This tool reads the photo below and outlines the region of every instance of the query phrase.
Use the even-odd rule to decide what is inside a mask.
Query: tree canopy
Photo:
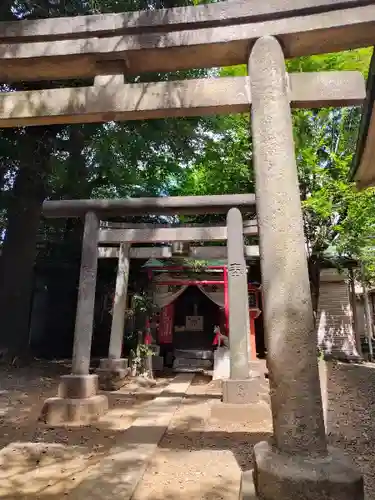
[[[293,110],[295,143],[306,239],[311,263],[321,262],[334,256],[366,260],[366,266],[370,274],[373,268],[374,254],[372,250],[372,240],[375,227],[375,218],[374,189],[358,192],[353,184],[348,181],[348,175],[355,149],[360,117],[360,109],[355,107],[341,109]],[[248,115],[237,115],[226,117],[220,117],[221,131],[215,136],[211,138],[200,160],[185,172],[185,177],[180,188],[184,194],[206,194],[230,192],[248,192],[253,190],[253,170]],[[367,76],[372,49],[359,49],[359,50],[301,58],[289,60],[287,64],[289,72],[299,72],[339,70],[357,70]],[[221,75],[246,75],[246,66],[223,68]]]
[[[41,220],[41,206],[44,199],[180,195],[196,195],[255,192],[249,114],[100,124],[34,127],[0,131],[0,227],[3,240],[0,270],[0,320],[3,326],[0,343],[9,345],[9,331],[16,351],[27,342],[30,301],[35,261],[46,256],[45,245],[52,241],[66,242],[64,249],[75,247],[75,252],[66,250],[66,260],[75,255],[79,264],[80,222],[64,221],[48,222]],[[326,258],[334,255],[363,261],[369,278],[375,275],[373,244],[375,218],[374,189],[358,192],[347,180],[356,142],[360,113],[358,108],[293,111],[294,129],[304,223],[313,292],[317,297],[319,285],[319,269]],[[191,0],[60,0],[2,0],[0,7],[0,20],[41,18],[178,6],[199,3]],[[366,76],[371,55],[371,48],[345,52],[293,59],[287,62],[289,71],[359,70]],[[215,71],[211,69],[136,76],[133,80],[161,80],[211,76]],[[241,76],[247,74],[245,65],[216,70],[216,76]],[[1,88],[32,88],[32,84],[16,83]],[[64,258],[63,251],[58,252],[59,258]]]
[[[0,173],[1,197],[0,218],[2,242],[2,251],[0,265],[0,321],[2,325],[0,343],[16,351],[27,345],[31,297],[33,285],[34,265],[39,256],[45,259],[51,240],[59,243],[58,252],[55,245],[52,253],[62,258],[71,259],[74,255],[79,265],[79,242],[81,235],[81,221],[56,221],[48,222],[40,220],[43,200],[53,198],[72,198],[146,196],[167,194],[170,186],[178,184],[183,166],[194,163],[197,152],[201,149],[207,121],[198,117],[185,119],[142,121],[122,123],[33,127],[0,131]],[[147,2],[119,0],[5,0],[0,4],[0,21],[20,19],[30,19],[181,6],[192,3],[186,0],[152,0]],[[175,79],[207,74],[202,70],[170,74],[142,75],[142,79],[148,80]],[[0,90],[41,88],[39,83],[14,82],[10,85],[3,85]],[[54,82],[46,82],[50,86],[61,85]],[[86,82],[72,82],[74,86]],[[69,82],[60,82],[66,86]]]

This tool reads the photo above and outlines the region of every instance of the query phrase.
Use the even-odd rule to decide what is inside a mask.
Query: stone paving
[[[175,500],[238,500],[241,469],[246,469],[252,465],[252,446],[257,442],[268,437],[271,432],[271,419],[251,420],[251,415],[247,422],[237,422],[219,421],[211,418],[211,406],[219,403],[221,396],[220,382],[211,383],[209,377],[197,376],[189,388],[183,401],[173,419],[159,446],[158,450],[137,489],[132,500]]]

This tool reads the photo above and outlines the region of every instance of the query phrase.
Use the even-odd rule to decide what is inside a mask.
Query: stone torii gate
[[[286,74],[285,58],[352,49],[375,44],[375,6],[372,0],[287,0],[280,2],[263,0],[248,2],[225,1],[215,4],[158,11],[7,23],[0,23],[0,80],[4,82],[82,79],[95,79],[92,86],[81,88],[64,88],[0,94],[0,123],[3,127],[181,116],[250,111],[256,181],[257,213],[259,228],[263,287],[265,305],[264,318],[267,340],[274,436],[271,442],[256,444],[254,452],[256,494],[263,500],[304,499],[350,500],[363,498],[363,483],[360,474],[338,453],[327,448],[318,375],[316,348],[292,130],[291,107],[330,107],[362,104],[365,94],[364,81],[359,73],[342,72]],[[248,63],[249,77],[132,84],[124,84],[124,75],[224,66]],[[98,222],[95,212],[87,211],[84,242],[90,270],[96,265]],[[241,497],[248,499],[254,496],[251,473],[243,473]],[[85,281],[92,284],[94,276],[83,269]],[[87,365],[87,360],[76,365],[78,370]],[[88,327],[86,320],[82,319],[82,330]]]
[[[231,332],[231,376],[224,389],[224,402],[241,399],[233,397],[240,385],[245,388],[253,383],[250,373],[250,355],[248,298],[243,236],[253,236],[258,234],[256,219],[243,223],[240,209],[253,209],[255,202],[255,195],[243,195],[130,199],[126,200],[80,200],[48,201],[44,203],[43,214],[48,217],[78,217],[84,215],[85,219],[78,300],[73,351],[72,374],[62,377],[58,398],[47,399],[42,412],[44,421],[53,424],[69,421],[87,421],[98,418],[106,409],[107,401],[105,397],[97,395],[98,376],[89,374],[91,345],[92,340],[97,264],[98,257],[114,254],[114,248],[97,248],[101,244],[121,244],[118,253],[118,268],[112,326],[107,359],[101,359],[99,371],[102,376],[115,384],[120,383],[126,372],[126,359],[121,359],[131,244],[137,243],[161,243],[169,241],[189,242],[194,241],[228,241],[228,255],[229,323]],[[164,224],[122,224],[123,228],[100,227],[100,217],[141,214],[221,213],[229,210],[226,225],[214,226],[191,225],[174,227]],[[240,402],[248,402],[247,394],[252,393],[248,388]],[[158,249],[149,248],[149,253]]]

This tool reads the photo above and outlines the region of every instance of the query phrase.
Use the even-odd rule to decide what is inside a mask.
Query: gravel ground
[[[361,365],[331,362],[326,364],[327,368],[327,383],[328,403],[327,430],[330,444],[343,450],[356,464],[364,475],[366,500],[375,500],[375,364],[365,363]]]
[[[55,498],[49,495],[54,495],[59,498],[83,479],[85,469],[99,461],[115,443],[119,433],[128,428],[144,406],[165,388],[171,378],[159,378],[155,387],[145,388],[134,382],[116,392],[108,394],[110,411],[97,424],[90,426],[51,428],[37,421],[45,398],[56,396],[60,374],[69,372],[69,365],[53,363],[44,364],[37,363],[31,367],[6,370],[0,368],[0,423],[1,427],[0,440],[0,497],[10,499],[34,499]]]
[[[90,427],[50,429],[36,422],[44,398],[55,395],[59,375],[68,371],[69,367],[62,365],[37,365],[26,369],[0,370],[0,419],[3,431],[0,435],[0,498],[7,500],[57,500],[62,498],[85,478],[87,468],[98,462],[116,442],[119,433],[129,427],[144,405],[164,388],[171,379],[161,379],[156,388],[144,390],[135,384],[109,396],[111,411],[99,424]],[[253,444],[268,437],[271,432],[271,420],[233,424],[214,421],[210,416],[211,405],[220,402],[220,384],[202,376],[196,376],[159,446],[134,495],[132,500],[238,500],[241,469],[252,468],[251,457]],[[375,500],[375,366],[370,364],[354,365],[328,362],[328,430],[330,444],[340,448],[353,459],[365,475],[366,500]]]

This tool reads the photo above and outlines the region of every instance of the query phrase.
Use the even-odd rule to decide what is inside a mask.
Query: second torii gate
[[[224,402],[238,402],[238,386],[253,386],[257,381],[251,375],[250,364],[249,319],[247,281],[243,237],[257,235],[258,231],[256,220],[243,224],[240,208],[244,210],[253,208],[255,200],[254,195],[238,195],[202,197],[153,198],[121,200],[53,201],[44,203],[44,215],[51,217],[78,217],[85,213],[85,226],[82,247],[81,269],[73,351],[72,375],[62,377],[61,397],[47,400],[43,410],[43,419],[52,424],[73,419],[79,421],[95,418],[106,410],[106,399],[97,394],[97,376],[89,373],[94,311],[98,250],[98,244],[121,244],[119,252],[119,272],[117,278],[112,327],[109,348],[108,358],[101,361],[100,370],[114,376],[116,380],[125,375],[126,361],[121,358],[124,326],[124,317],[131,244],[173,241],[228,241],[228,271],[229,325],[231,333],[231,379],[225,382],[224,393]],[[117,216],[137,212],[154,214],[197,212],[206,213],[208,204],[216,213],[228,211],[227,225],[209,226],[193,225],[189,227],[164,225],[127,224],[122,228],[99,227],[100,217],[110,214]],[[246,390],[241,402],[250,403],[248,395],[255,391]],[[114,249],[102,249],[101,254],[113,253]]]

